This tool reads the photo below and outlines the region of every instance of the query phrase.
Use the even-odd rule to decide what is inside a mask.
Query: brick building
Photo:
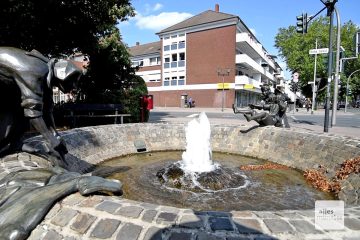
[[[220,12],[217,4],[214,11],[208,10],[167,28],[157,33],[161,41],[141,45],[138,43],[129,49],[133,64],[139,66],[138,75],[143,77],[148,87],[149,94],[154,95],[154,106],[163,107],[183,107],[187,98],[192,97],[196,106],[213,108],[218,107],[230,108],[233,104],[239,107],[244,107],[258,99],[261,84],[266,83],[276,84],[282,74],[282,70],[273,56],[269,55],[265,49],[241,19],[237,16]]]

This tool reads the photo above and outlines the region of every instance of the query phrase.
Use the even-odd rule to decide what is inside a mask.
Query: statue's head
[[[79,67],[72,61],[70,60],[60,59],[55,62],[53,69],[53,73],[55,78],[54,85],[58,87],[62,92],[67,93],[77,88],[77,84],[80,78],[83,74],[83,70]]]
[[[270,93],[271,91],[270,86],[268,84],[264,84],[261,86],[261,90],[264,95],[266,95]]]

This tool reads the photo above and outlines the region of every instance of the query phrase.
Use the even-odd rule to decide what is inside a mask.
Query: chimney
[[[215,4],[215,12],[219,12],[219,4]]]
[[[136,42],[136,46],[139,46],[140,44],[140,42]]]

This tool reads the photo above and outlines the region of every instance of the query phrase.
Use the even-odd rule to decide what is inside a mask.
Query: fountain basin
[[[211,142],[212,150],[216,152],[232,153],[270,161],[303,171],[321,166],[328,169],[328,178],[334,177],[337,167],[346,160],[360,155],[360,139],[340,136],[330,134],[309,132],[292,129],[284,129],[272,127],[264,127],[255,129],[247,133],[239,132],[247,128],[234,125],[211,125]],[[158,151],[184,150],[186,145],[185,136],[185,123],[147,123],[144,124],[108,125],[80,128],[64,132],[63,136],[68,146],[70,154],[81,161],[76,163],[73,167],[85,172],[87,163],[96,165],[108,159],[139,152],[139,144],[141,147],[141,151],[145,150],[149,152]],[[339,193],[339,198],[349,204],[360,204],[358,192],[360,192],[359,175],[354,174],[350,178],[343,180],[341,185],[346,187]],[[40,144],[41,138],[34,137],[30,140],[33,145]]]
[[[304,239],[309,238],[315,233],[325,237],[325,233],[321,231],[314,232],[314,225],[310,226],[306,231],[299,229],[297,223],[314,223],[314,210],[258,211],[202,212],[129,200],[124,198],[101,196],[83,197],[78,194],[73,194],[54,206],[41,224],[34,230],[29,239],[41,239],[45,236],[54,238],[55,235],[77,239],[91,239],[95,236],[104,239],[113,239],[117,236],[126,236],[130,233],[135,235],[134,239],[158,239],[159,234],[166,238],[192,235],[196,238],[224,238],[224,234],[229,237],[269,238],[271,236],[281,239],[298,238]],[[304,170],[322,165],[328,169],[330,178],[334,174],[339,164],[348,159],[360,155],[360,139],[344,137],[323,133],[323,134],[301,131],[293,129],[282,129],[271,127],[258,128],[245,134],[239,130],[246,130],[246,127],[231,125],[212,125],[211,143],[213,151],[218,152],[239,154],[266,160],[286,165],[300,170]],[[108,159],[144,151],[152,152],[156,151],[185,150],[185,124],[158,123],[160,124],[134,124],[97,126],[71,130],[62,133],[69,149],[69,157],[74,159],[73,170],[83,172]],[[346,212],[348,220],[345,231],[336,232],[342,236],[359,236],[360,231],[354,230],[355,223],[360,215],[360,209],[356,206],[359,202],[359,174],[353,174],[341,184],[346,187],[340,193],[339,198],[345,201]],[[47,162],[33,155],[21,153],[8,156],[2,160],[0,174],[35,167],[47,167]],[[41,145],[41,138],[35,137],[28,141],[33,145]],[[281,223],[283,227],[280,233],[276,227]],[[102,228],[106,228],[107,232],[101,232]],[[65,223],[62,219],[67,219]]]

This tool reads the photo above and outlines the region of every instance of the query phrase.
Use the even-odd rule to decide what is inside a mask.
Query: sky
[[[231,14],[239,16],[242,20],[253,33],[263,46],[271,55],[278,55],[278,50],[274,47],[275,41],[275,36],[277,35],[279,28],[286,28],[292,25],[296,25],[296,16],[306,13],[313,16],[325,6],[320,0],[190,0],[185,0],[181,1],[177,0],[132,0],[131,2],[136,12],[136,16],[118,25],[124,42],[130,47],[135,45],[137,41],[142,44],[159,41],[159,38],[156,33],[168,27],[207,10],[215,10],[215,4],[219,4],[220,12]],[[360,26],[360,0],[339,0],[336,4],[342,24],[350,20]],[[285,72],[287,66],[278,58],[279,63]],[[319,16],[326,16],[326,11],[325,9]],[[289,77],[289,73],[285,73],[285,78]],[[334,23],[336,26],[336,18],[334,18]]]

